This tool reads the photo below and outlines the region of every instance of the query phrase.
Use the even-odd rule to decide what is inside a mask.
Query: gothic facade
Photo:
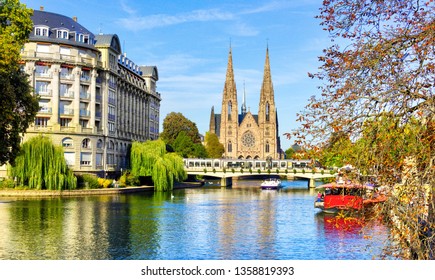
[[[281,159],[283,154],[280,145],[280,140],[278,132],[278,124],[277,109],[275,104],[273,87],[270,68],[269,55],[269,51],[267,47],[263,79],[260,95],[258,115],[246,110],[246,99],[244,95],[241,112],[238,111],[237,90],[234,75],[232,59],[232,51],[230,47],[225,83],[223,91],[222,102],[222,109],[221,114],[215,114],[213,106],[211,110],[210,123],[209,131],[214,133],[218,136],[219,140],[225,147],[224,158],[245,159]]]

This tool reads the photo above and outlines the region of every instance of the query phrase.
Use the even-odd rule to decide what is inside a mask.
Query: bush
[[[269,169],[267,171],[269,175],[271,172],[271,170]]]
[[[5,179],[1,181],[0,182],[0,189],[10,188],[14,188],[15,187],[15,183],[13,179]]]
[[[258,174],[261,174],[261,169],[259,169],[257,170]]]
[[[232,173],[235,173],[235,169],[233,168],[231,169]]]
[[[240,171],[240,173],[243,173],[243,168],[241,168]]]
[[[277,167],[276,172],[278,175],[279,173],[279,169]]]
[[[213,169],[213,173],[216,173],[216,169],[214,167]]]
[[[297,172],[297,170],[295,169],[293,169],[293,173],[296,174]]]
[[[250,175],[251,173],[252,175],[253,170],[252,172],[252,168],[249,168]]]
[[[82,174],[78,176],[77,177],[78,186],[81,188],[90,189],[96,189],[100,187],[99,181],[97,176],[93,174]]]
[[[205,167],[203,170],[204,173],[207,173],[207,169]]]
[[[98,178],[99,187],[105,188],[114,187],[113,184],[113,180],[101,178]]]

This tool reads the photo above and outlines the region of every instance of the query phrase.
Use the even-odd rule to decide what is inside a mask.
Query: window
[[[47,65],[36,65],[35,70],[35,72],[36,76],[43,77],[49,77],[49,71],[50,67]]]
[[[266,109],[265,107],[266,112],[265,113],[265,117],[267,122],[270,121],[270,107],[268,101],[266,104]]]
[[[266,142],[265,151],[267,153],[271,152],[270,151],[270,147],[269,142]]]
[[[57,38],[66,39],[70,38],[69,37],[69,32],[66,30],[57,30]]]
[[[97,153],[96,156],[96,165],[98,166],[102,166],[103,164],[103,154],[101,153]]]
[[[40,127],[47,127],[49,119],[50,118],[44,117],[36,117],[35,120],[35,126]]]
[[[109,141],[108,146],[108,150],[114,150],[114,142],[113,141]]]
[[[73,152],[64,152],[64,157],[68,166],[74,166],[75,164],[75,153]]]
[[[91,148],[91,140],[89,138],[85,138],[82,142],[82,148]]]
[[[92,162],[92,153],[86,153],[82,152],[81,154],[81,158],[80,163],[82,165],[90,166]]]
[[[229,154],[230,153],[232,152],[232,145],[231,140],[228,144],[228,150],[227,148]]]
[[[41,36],[48,37],[49,31],[48,27],[35,27],[35,35],[37,36]]]
[[[98,139],[97,144],[97,149],[102,149],[103,147],[103,141],[100,139]]]
[[[67,118],[60,118],[60,126],[63,127],[69,127],[71,122],[71,119]]]
[[[62,142],[62,146],[68,148],[68,147],[72,147],[73,145],[73,139],[69,137],[67,137],[63,139]]]
[[[228,103],[228,113],[227,111],[228,115],[228,121],[231,121],[231,116],[232,108],[232,104],[230,100]]]

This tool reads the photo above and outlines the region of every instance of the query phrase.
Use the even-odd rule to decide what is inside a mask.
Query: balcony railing
[[[50,89],[40,89],[35,92],[40,96],[52,96],[52,90]]]
[[[69,91],[67,92],[62,92],[60,93],[60,97],[64,98],[68,98],[73,99],[74,97],[74,91]]]
[[[74,115],[74,110],[69,108],[60,108],[60,112],[58,113],[65,115]]]
[[[47,114],[51,114],[52,112],[52,107],[50,107],[44,106],[40,108],[38,112],[38,113]]]
[[[80,112],[80,116],[83,117],[88,117],[90,116],[90,112],[89,110],[81,109]]]
[[[83,99],[90,99],[90,94],[86,92],[80,92],[80,98]]]

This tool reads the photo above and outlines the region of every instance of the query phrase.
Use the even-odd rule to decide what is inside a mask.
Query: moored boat
[[[327,213],[335,213],[341,210],[354,210],[359,211],[373,206],[379,203],[386,201],[386,196],[377,192],[375,187],[351,183],[345,183],[341,184],[335,183],[328,183],[315,188],[324,192],[318,197],[314,203],[314,207],[322,210]]]
[[[280,179],[276,178],[269,178],[265,180],[261,183],[261,189],[265,189],[269,190],[278,189],[282,187],[282,183]]]

